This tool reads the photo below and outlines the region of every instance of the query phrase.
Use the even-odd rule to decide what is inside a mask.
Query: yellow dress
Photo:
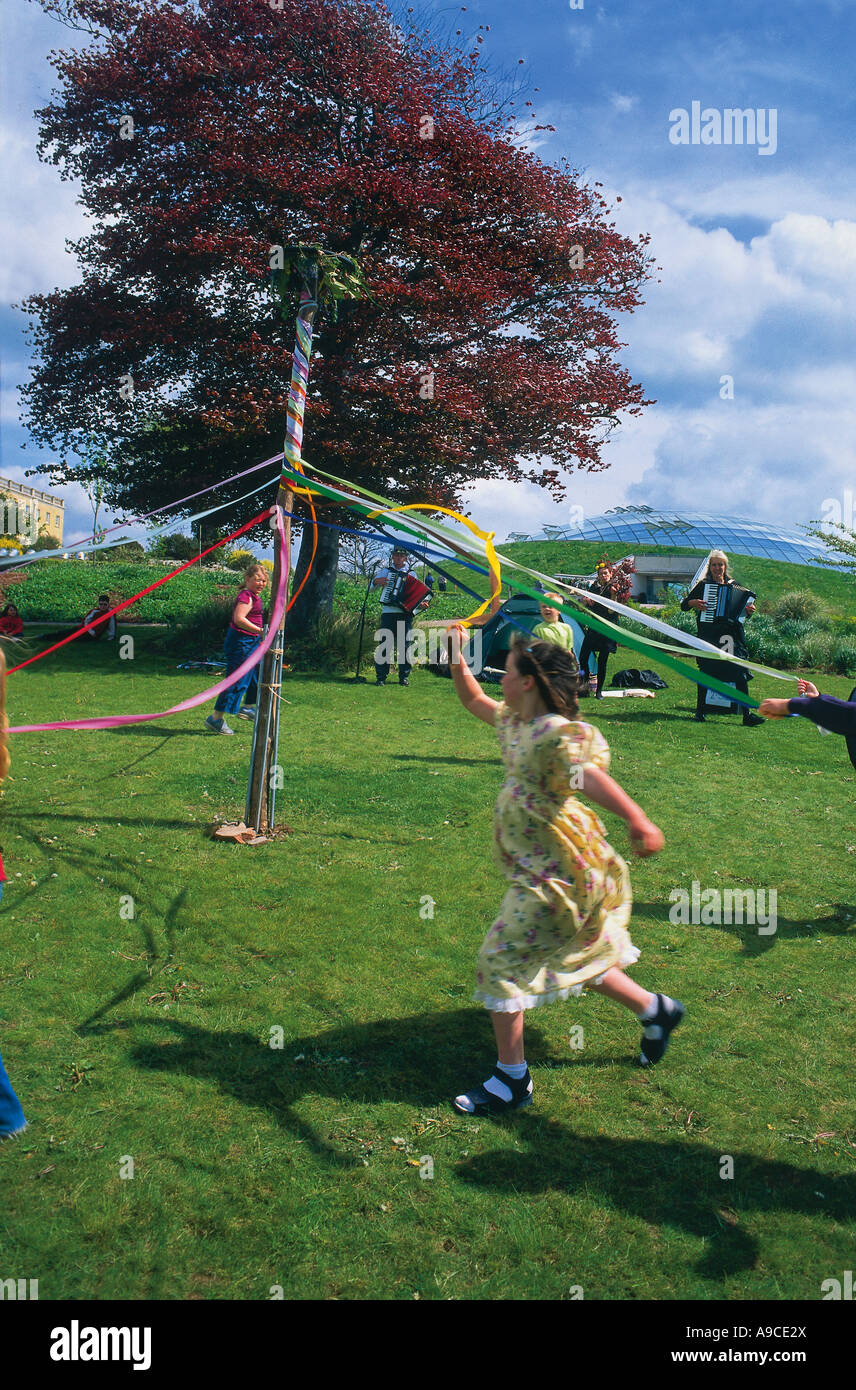
[[[580,993],[585,984],[597,983],[611,967],[631,965],[640,956],[627,931],[632,903],[628,867],[605,840],[605,829],[597,815],[572,794],[586,765],[608,770],[609,748],[601,733],[590,725],[550,713],[525,723],[503,701],[494,717],[506,774],[495,808],[495,860],[509,883],[498,916],[486,936],[479,955],[475,998],[494,1011],[517,1011]]]

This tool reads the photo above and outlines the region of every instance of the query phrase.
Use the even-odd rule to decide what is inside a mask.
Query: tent
[[[482,628],[476,628],[470,641],[463,653],[464,659],[477,679],[496,679],[504,673],[506,657],[514,638],[529,633],[542,622],[538,600],[522,593],[509,598]],[[568,623],[573,631],[574,650],[578,657],[583,639],[583,629],[578,623],[563,617],[562,621]],[[443,674],[449,674],[448,666],[444,660],[441,669]]]

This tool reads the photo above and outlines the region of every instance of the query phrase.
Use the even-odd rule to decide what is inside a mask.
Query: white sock
[[[501,1100],[507,1102],[511,1100],[512,1094],[510,1087],[506,1086],[496,1076],[491,1076],[484,1084],[484,1089]],[[527,1065],[525,1061],[519,1064],[507,1064],[497,1063],[498,1069],[507,1074],[511,1079],[520,1080],[526,1075]],[[471,1114],[475,1108],[465,1095],[456,1097],[456,1103]]]
[[[657,1015],[659,1004],[657,996],[655,995],[651,1006],[638,1016],[641,1022],[650,1024],[643,1031],[643,1036],[650,1040],[660,1040],[663,1036],[663,1025],[652,1024],[651,1020]],[[660,995],[660,1000],[667,1013],[673,1012],[675,1008],[675,1002],[668,996]]]
[[[637,1016],[641,1022],[648,1022],[654,1018],[658,1011],[658,998],[656,994],[649,994],[649,1002]]]

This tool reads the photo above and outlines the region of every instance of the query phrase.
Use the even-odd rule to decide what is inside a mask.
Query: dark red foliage
[[[98,229],[75,245],[83,277],[78,286],[27,300],[37,357],[33,381],[26,389],[29,428],[51,448],[79,452],[94,438],[106,452],[108,499],[117,508],[153,507],[192,483],[213,481],[281,449],[295,327],[283,321],[268,271],[271,247],[298,240],[357,257],[374,297],[341,305],[337,323],[323,315],[315,338],[304,447],[307,459],[401,501],[420,498],[453,505],[469,480],[533,478],[560,497],[560,470],[601,468],[600,444],[619,414],[637,414],[646,402],[617,360],[616,313],[636,308],[650,265],[644,245],[617,234],[599,192],[520,149],[500,105],[485,119],[484,52],[443,51],[424,36],[403,33],[379,4],[354,0],[195,0],[42,0],[43,5],[102,35],[84,52],[53,55],[62,89],[41,115],[40,155],[82,182],[83,200]],[[86,474],[69,463],[52,471],[57,481]],[[125,373],[133,377],[134,399],[119,395]],[[133,118],[133,139],[121,138],[121,117]],[[574,247],[583,247],[583,269],[571,269]]]

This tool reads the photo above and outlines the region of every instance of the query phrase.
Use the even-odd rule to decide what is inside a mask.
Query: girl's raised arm
[[[645,856],[659,852],[664,844],[663,832],[647,818],[642,810],[607,773],[592,766],[586,766],[583,773],[583,792],[598,805],[620,816],[627,822],[633,846],[640,855]]]
[[[449,657],[451,672],[457,694],[465,708],[476,717],[489,724],[494,726],[496,713],[500,703],[486,696],[462,658],[463,645],[467,637],[465,629],[459,624],[453,624],[446,630],[449,641]]]

